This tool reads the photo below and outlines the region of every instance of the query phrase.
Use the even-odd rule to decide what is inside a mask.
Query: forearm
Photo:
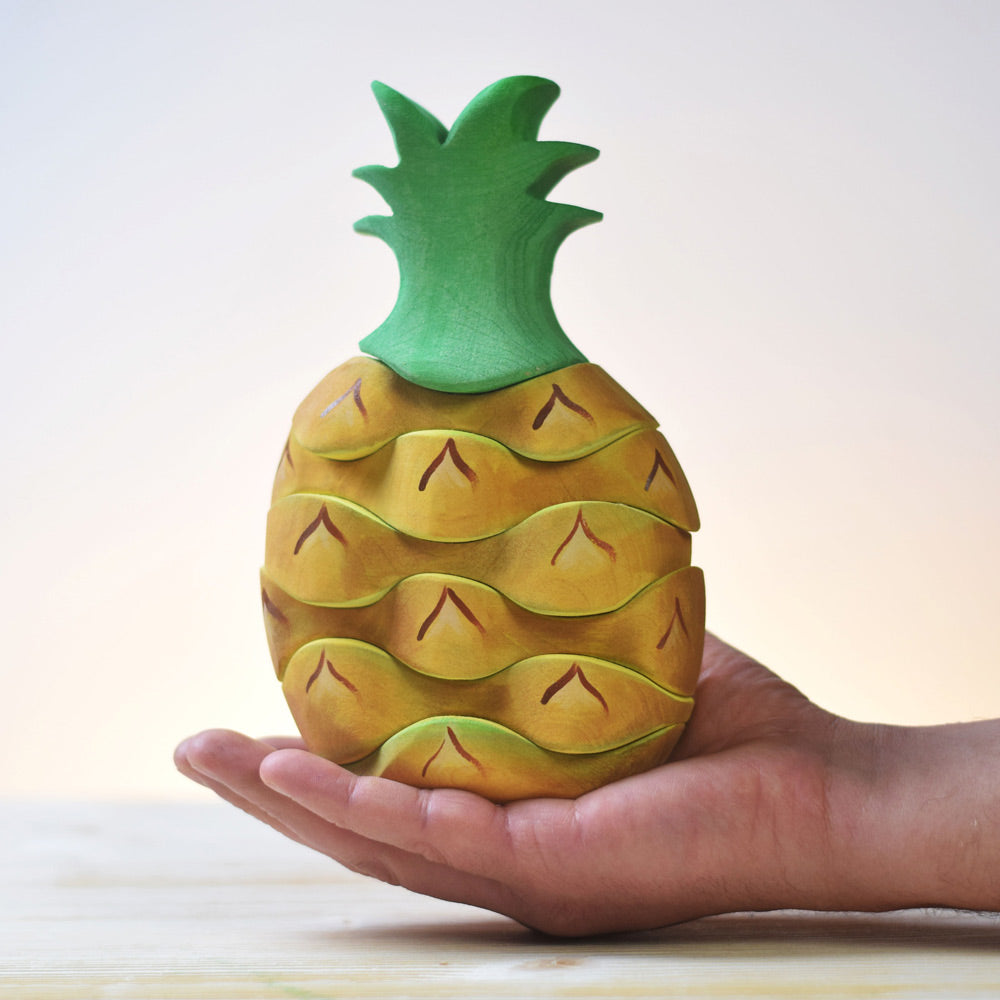
[[[849,726],[852,763],[842,769],[831,801],[831,824],[835,825],[834,835],[845,847],[838,860],[845,907],[876,910],[931,905],[1000,911],[1000,720],[931,727]]]

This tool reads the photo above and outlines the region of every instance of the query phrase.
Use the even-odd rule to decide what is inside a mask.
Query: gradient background
[[[395,296],[396,266],[382,243],[352,234],[353,220],[382,208],[376,193],[348,175],[358,164],[395,162],[390,139],[367,84],[382,78],[450,122],[480,88],[513,72],[550,76],[564,88],[542,135],[599,146],[602,159],[567,178],[552,197],[605,211],[606,222],[571,236],[557,259],[553,300],[570,336],[658,415],[697,493],[704,525],[694,555],[707,572],[711,628],[764,660],[825,706],[857,718],[920,724],[999,715],[1000,309],[1000,5],[992,2],[570,2],[547,0],[381,2],[4,2],[0,3],[2,437],[0,794],[117,797],[198,795],[172,770],[171,747],[188,732],[219,724],[257,733],[289,730],[290,722],[265,649],[257,579],[271,478],[297,401],[387,315]]]

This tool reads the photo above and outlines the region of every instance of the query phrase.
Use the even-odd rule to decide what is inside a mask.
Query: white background
[[[257,733],[291,727],[264,645],[257,577],[271,479],[294,406],[386,316],[395,297],[396,267],[381,242],[352,234],[352,221],[383,208],[377,194],[348,175],[365,162],[395,163],[388,131],[367,86],[381,78],[450,123],[475,92],[516,72],[549,76],[564,88],[541,135],[599,146],[602,158],[566,179],[552,197],[604,211],[605,221],[570,237],[556,261],[554,304],[570,337],[658,415],[695,489],[703,520],[694,559],[707,570],[710,628],[756,655],[828,707],[858,718],[921,724],[999,715],[1000,308],[1000,5],[990,2],[723,2],[508,0],[503,3],[179,0],[157,3],[3,1],[0,5],[0,458],[1,794],[122,797],[194,795],[171,767],[172,744],[193,730],[218,724]]]

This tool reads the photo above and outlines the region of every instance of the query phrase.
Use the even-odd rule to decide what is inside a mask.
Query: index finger
[[[517,863],[520,818],[513,807],[501,807],[473,793],[456,789],[421,789],[380,777],[358,776],[309,752],[288,749],[272,752],[261,764],[260,777],[269,787],[294,800],[341,829],[347,829],[369,839],[414,853],[431,861],[474,874],[495,878],[499,872],[510,871]]]

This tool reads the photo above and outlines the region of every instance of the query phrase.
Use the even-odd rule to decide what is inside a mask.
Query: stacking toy
[[[665,762],[691,715],[704,638],[704,584],[701,570],[691,565],[691,533],[699,527],[696,507],[684,474],[652,415],[571,343],[556,319],[549,294],[553,257],[567,234],[600,218],[600,213],[546,200],[559,179],[599,155],[587,145],[537,139],[540,123],[560,91],[548,79],[520,76],[500,80],[473,99],[449,130],[423,108],[381,83],[372,87],[399,150],[398,166],[366,166],[354,172],[382,195],[393,214],[364,218],[354,228],[381,237],[396,254],[400,273],[398,299],[388,318],[359,345],[369,356],[347,360],[324,378],[298,408],[277,470],[268,522],[261,594],[270,649],[292,715],[309,749],[360,774],[377,775],[418,786],[465,788],[500,802],[539,796],[570,797]]]

